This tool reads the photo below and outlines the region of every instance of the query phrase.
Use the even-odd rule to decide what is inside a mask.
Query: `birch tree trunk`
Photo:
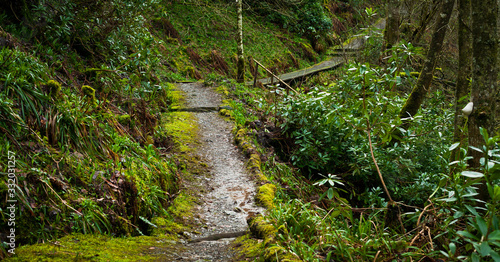
[[[237,62],[237,82],[242,83],[244,82],[244,78],[245,64],[243,50],[243,40],[242,9],[242,1],[244,0],[237,0],[238,7],[237,15],[238,13],[237,26],[237,57],[238,55]]]
[[[410,126],[412,116],[416,115],[422,104],[428,91],[433,78],[433,74],[437,60],[438,55],[442,49],[443,41],[447,30],[447,26],[453,10],[455,0],[443,0],[442,2],[441,9],[434,29],[433,30],[431,41],[423,67],[416,84],[403,107],[398,116],[403,121],[401,128],[406,129]],[[392,131],[393,143],[397,142],[393,140],[401,140],[402,132],[397,128]]]
[[[470,83],[472,60],[472,42],[471,19],[471,0],[458,0],[458,8],[459,12],[458,19],[458,32],[459,60],[459,64],[457,82],[455,93],[455,107],[454,130],[453,142],[462,142],[464,137],[462,131],[464,127],[465,118],[462,115],[461,109],[465,107],[470,100],[463,98],[468,95],[470,91]],[[460,149],[459,147],[452,151],[451,158],[450,156],[451,161],[457,160]]]

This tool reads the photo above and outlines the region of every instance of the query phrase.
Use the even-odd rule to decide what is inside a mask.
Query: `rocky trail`
[[[247,228],[247,216],[263,212],[263,208],[256,206],[254,199],[256,192],[255,183],[249,178],[245,165],[245,159],[233,142],[232,129],[232,123],[222,118],[216,110],[193,110],[199,126],[199,137],[201,145],[197,152],[206,162],[210,168],[211,172],[210,176],[201,178],[200,185],[208,193],[199,201],[203,203],[196,207],[194,212],[200,219],[201,228],[195,230],[202,234],[191,236],[192,240],[185,243],[185,252],[179,255],[177,261],[233,261],[234,254],[230,247],[230,243],[235,237],[243,235]],[[200,83],[181,83],[177,87],[185,93],[187,108],[217,108],[221,103],[221,97],[216,92]]]

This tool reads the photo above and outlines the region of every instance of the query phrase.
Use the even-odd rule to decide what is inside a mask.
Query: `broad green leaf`
[[[473,253],[471,256],[471,260],[474,262],[480,262],[480,258],[478,254],[477,253]]]
[[[484,176],[484,174],[478,172],[472,171],[463,171],[460,173],[464,176],[472,178],[479,178]]]
[[[493,258],[494,262],[500,262],[500,255],[496,252],[492,250],[490,253],[491,257]]]
[[[476,216],[476,222],[482,235],[485,236],[486,236],[488,232],[488,228],[486,223],[484,219],[482,217],[478,216]]]
[[[482,244],[480,246],[480,250],[479,250],[482,257],[484,257],[490,255],[491,250],[492,251],[490,246],[489,246],[488,242],[482,242]]]
[[[449,247],[451,254],[455,254],[456,250],[456,246],[455,243],[451,242],[449,245]]]
[[[488,235],[488,240],[500,241],[500,230],[496,230],[492,232]]]
[[[333,193],[333,188],[329,188],[327,192],[327,195],[329,199],[333,199],[333,195],[334,191]]]

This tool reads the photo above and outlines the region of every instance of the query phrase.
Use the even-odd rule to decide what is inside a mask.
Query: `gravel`
[[[250,178],[245,167],[245,159],[233,142],[232,123],[219,116],[217,112],[200,112],[195,114],[199,127],[199,134],[202,144],[198,152],[206,161],[211,168],[211,175],[201,181],[207,192],[202,199],[203,204],[196,207],[195,214],[199,215],[205,224],[198,230],[201,234],[192,238],[206,237],[215,234],[242,231],[247,229],[246,219],[249,214],[262,213],[264,209],[256,206],[254,199],[256,192],[256,185]],[[229,246],[233,239],[221,239],[216,241],[204,241],[189,244],[185,243],[186,250],[177,261],[233,261],[234,254]],[[221,97],[212,88],[206,87],[199,83],[182,83],[177,86],[185,93],[186,101],[186,107],[194,108],[199,107],[217,107],[221,105]]]

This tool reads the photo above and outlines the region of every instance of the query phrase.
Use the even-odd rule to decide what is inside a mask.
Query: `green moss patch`
[[[163,128],[168,136],[172,137],[175,145],[175,151],[183,153],[187,152],[192,151],[193,147],[196,143],[197,134],[198,130],[195,117],[191,113],[187,112],[171,112],[163,116],[164,120]]]
[[[274,208],[274,199],[276,190],[276,186],[274,184],[268,183],[259,187],[258,192],[256,196],[256,198],[260,204],[261,204],[268,209],[270,209]]]
[[[168,248],[171,254],[181,247],[164,244],[170,240],[164,237],[146,237],[114,238],[104,235],[93,235],[73,234],[60,239],[56,242],[19,247],[16,251],[17,255],[6,260],[7,261],[106,261],[152,261],[165,258],[168,262],[168,256],[160,253],[166,253],[166,248]],[[162,252],[155,252],[161,249],[163,249]]]

